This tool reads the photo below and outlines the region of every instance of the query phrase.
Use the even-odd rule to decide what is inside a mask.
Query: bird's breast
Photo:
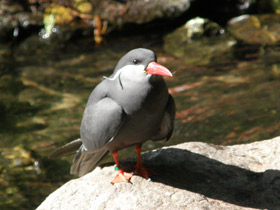
[[[110,94],[117,103],[122,107],[126,114],[130,115],[131,114],[138,111],[138,110],[142,108],[145,102],[149,97],[150,93],[153,89],[153,87],[151,84],[144,82],[125,81],[127,82],[124,82],[120,85],[115,85],[115,87],[111,90],[112,94]]]
[[[110,150],[118,150],[137,143],[141,143],[146,141],[152,138],[158,130],[162,120],[167,102],[168,98],[168,93],[167,88],[165,84],[162,79],[162,82],[155,84],[149,84],[144,87],[140,85],[137,85],[130,89],[126,90],[124,86],[123,90],[119,91],[118,102],[123,109],[126,114],[125,120],[119,131],[112,142],[108,145]]]

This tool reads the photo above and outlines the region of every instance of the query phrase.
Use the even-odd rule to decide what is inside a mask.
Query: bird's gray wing
[[[122,107],[117,104],[114,100],[108,97],[105,97],[96,103],[88,105],[85,110],[82,121],[80,130],[81,136],[82,141],[86,151],[91,152],[95,152],[101,148],[113,138],[122,124],[125,115]]]
[[[94,153],[89,153],[84,151],[83,145],[82,145],[79,150],[76,154],[74,158],[73,163],[70,170],[70,174],[77,174],[78,176],[82,176],[90,172],[98,163],[108,152],[109,151],[105,148],[101,149],[98,151]]]
[[[80,176],[82,176],[89,172],[102,158],[102,157],[106,155],[108,151],[106,147],[104,147],[109,141],[113,139],[115,135],[118,131],[122,124],[124,120],[125,115],[122,108],[113,100],[109,97],[105,97],[96,103],[88,103],[88,104],[85,110],[80,129],[81,137],[83,144],[80,148],[75,157],[71,169],[71,174],[77,174]]]
[[[174,126],[174,121],[176,112],[176,108],[175,103],[173,98],[169,93],[169,96],[168,101],[166,106],[164,115],[161,122],[159,130],[156,135],[153,136],[151,140],[157,141],[155,140],[161,140],[166,139],[166,141],[169,140],[173,132]]]

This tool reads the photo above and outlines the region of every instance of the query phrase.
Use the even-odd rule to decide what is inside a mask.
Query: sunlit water
[[[16,208],[29,209],[38,206],[47,195],[73,177],[68,174],[72,157],[55,160],[48,160],[47,155],[57,147],[79,137],[79,130],[82,114],[89,95],[94,87],[106,76],[110,75],[115,65],[121,56],[131,49],[138,47],[149,48],[157,52],[158,62],[169,68],[172,72],[176,72],[173,78],[166,80],[169,88],[176,101],[177,111],[174,134],[168,142],[147,142],[144,146],[144,150],[150,150],[169,145],[192,141],[200,141],[222,145],[251,142],[270,138],[280,135],[280,71],[279,48],[252,48],[247,46],[233,49],[227,53],[214,55],[210,63],[205,64],[185,62],[188,57],[187,53],[182,57],[176,57],[163,49],[163,42],[161,37],[151,35],[147,37],[130,37],[108,40],[100,48],[94,48],[91,41],[85,41],[80,44],[58,46],[56,50],[51,50],[46,46],[28,45],[28,48],[22,44],[14,48],[2,46],[0,50],[1,62],[0,68],[2,76],[1,85],[3,92],[1,99],[6,108],[1,119],[0,148],[0,209]],[[135,155],[133,148],[120,152],[120,159],[124,159]],[[107,156],[103,162],[112,161],[111,157]]]

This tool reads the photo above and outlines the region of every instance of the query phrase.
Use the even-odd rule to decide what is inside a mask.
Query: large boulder
[[[150,181],[138,176],[132,178],[132,184],[127,183],[109,184],[114,175],[113,166],[99,167],[92,172],[80,178],[70,181],[47,197],[45,201],[36,209],[40,210],[63,209],[77,209],[81,210],[86,209],[157,209],[229,209],[280,209],[280,137],[272,139],[248,144],[229,146],[220,146],[197,142],[190,142],[145,153],[142,156],[144,165],[155,171],[158,174]],[[128,170],[132,170],[135,163],[135,159],[120,163]]]
[[[94,14],[99,16],[103,19],[108,21],[109,24],[114,28],[121,28],[125,24],[133,23],[136,24],[145,24],[157,19],[170,19],[175,18],[181,15],[189,9],[190,5],[190,0],[172,0],[174,1],[166,0],[142,1],[133,1],[135,0],[121,1],[110,0],[104,1],[92,1],[93,6]]]
[[[57,35],[60,42],[65,42],[69,41],[68,37],[92,36],[93,28],[99,30],[94,33],[100,36],[115,30],[120,30],[124,28],[126,33],[132,31],[148,33],[156,29],[161,31],[181,25],[183,20],[187,20],[192,17],[201,16],[209,18],[221,24],[225,24],[230,18],[255,10],[255,0],[229,0],[231,1],[218,0],[214,1],[202,0],[140,0],[75,0],[71,1],[51,0],[36,1],[24,0],[4,0],[0,2],[0,41],[4,42],[17,39],[21,40],[32,34],[39,34],[44,39],[49,38],[51,34],[67,33],[66,36]],[[138,30],[139,24],[141,29],[145,26],[146,30]],[[105,30],[101,30],[102,26],[106,26]]]
[[[60,1],[57,0],[53,1],[40,1],[37,6],[33,5],[32,2],[19,2],[12,0],[6,0],[0,3],[0,42],[21,36],[28,30],[33,28],[35,33],[37,33],[39,29],[45,27],[45,30],[52,31],[56,33],[68,33],[73,36],[78,30],[85,34],[92,33],[92,29],[102,27],[103,24],[108,23],[106,33],[117,29],[121,29],[124,24],[145,24],[155,20],[164,19],[164,20],[173,19],[181,15],[189,9],[190,5],[190,0],[176,0],[172,1],[168,0],[146,1],[137,1],[131,0],[125,1],[105,0],[93,0]],[[48,18],[50,15],[54,21],[54,26]],[[99,31],[99,35],[103,35],[104,32]],[[39,33],[44,35],[45,31],[44,30]],[[68,41],[67,39],[62,41]]]

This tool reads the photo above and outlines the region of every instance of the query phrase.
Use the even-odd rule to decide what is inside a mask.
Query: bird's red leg
[[[121,182],[129,182],[132,176],[132,174],[131,173],[123,172],[125,171],[121,168],[120,167],[118,159],[118,155],[117,151],[114,151],[112,154],[113,157],[116,165],[115,168],[115,169],[117,172],[116,176],[115,177],[111,183],[112,184],[118,183]]]
[[[144,167],[141,162],[141,144],[137,144],[136,146],[137,158],[137,162],[135,168],[136,168],[134,173],[138,175],[142,176],[147,179],[148,179],[150,175],[151,176],[155,175],[156,173],[149,169],[145,168]]]

